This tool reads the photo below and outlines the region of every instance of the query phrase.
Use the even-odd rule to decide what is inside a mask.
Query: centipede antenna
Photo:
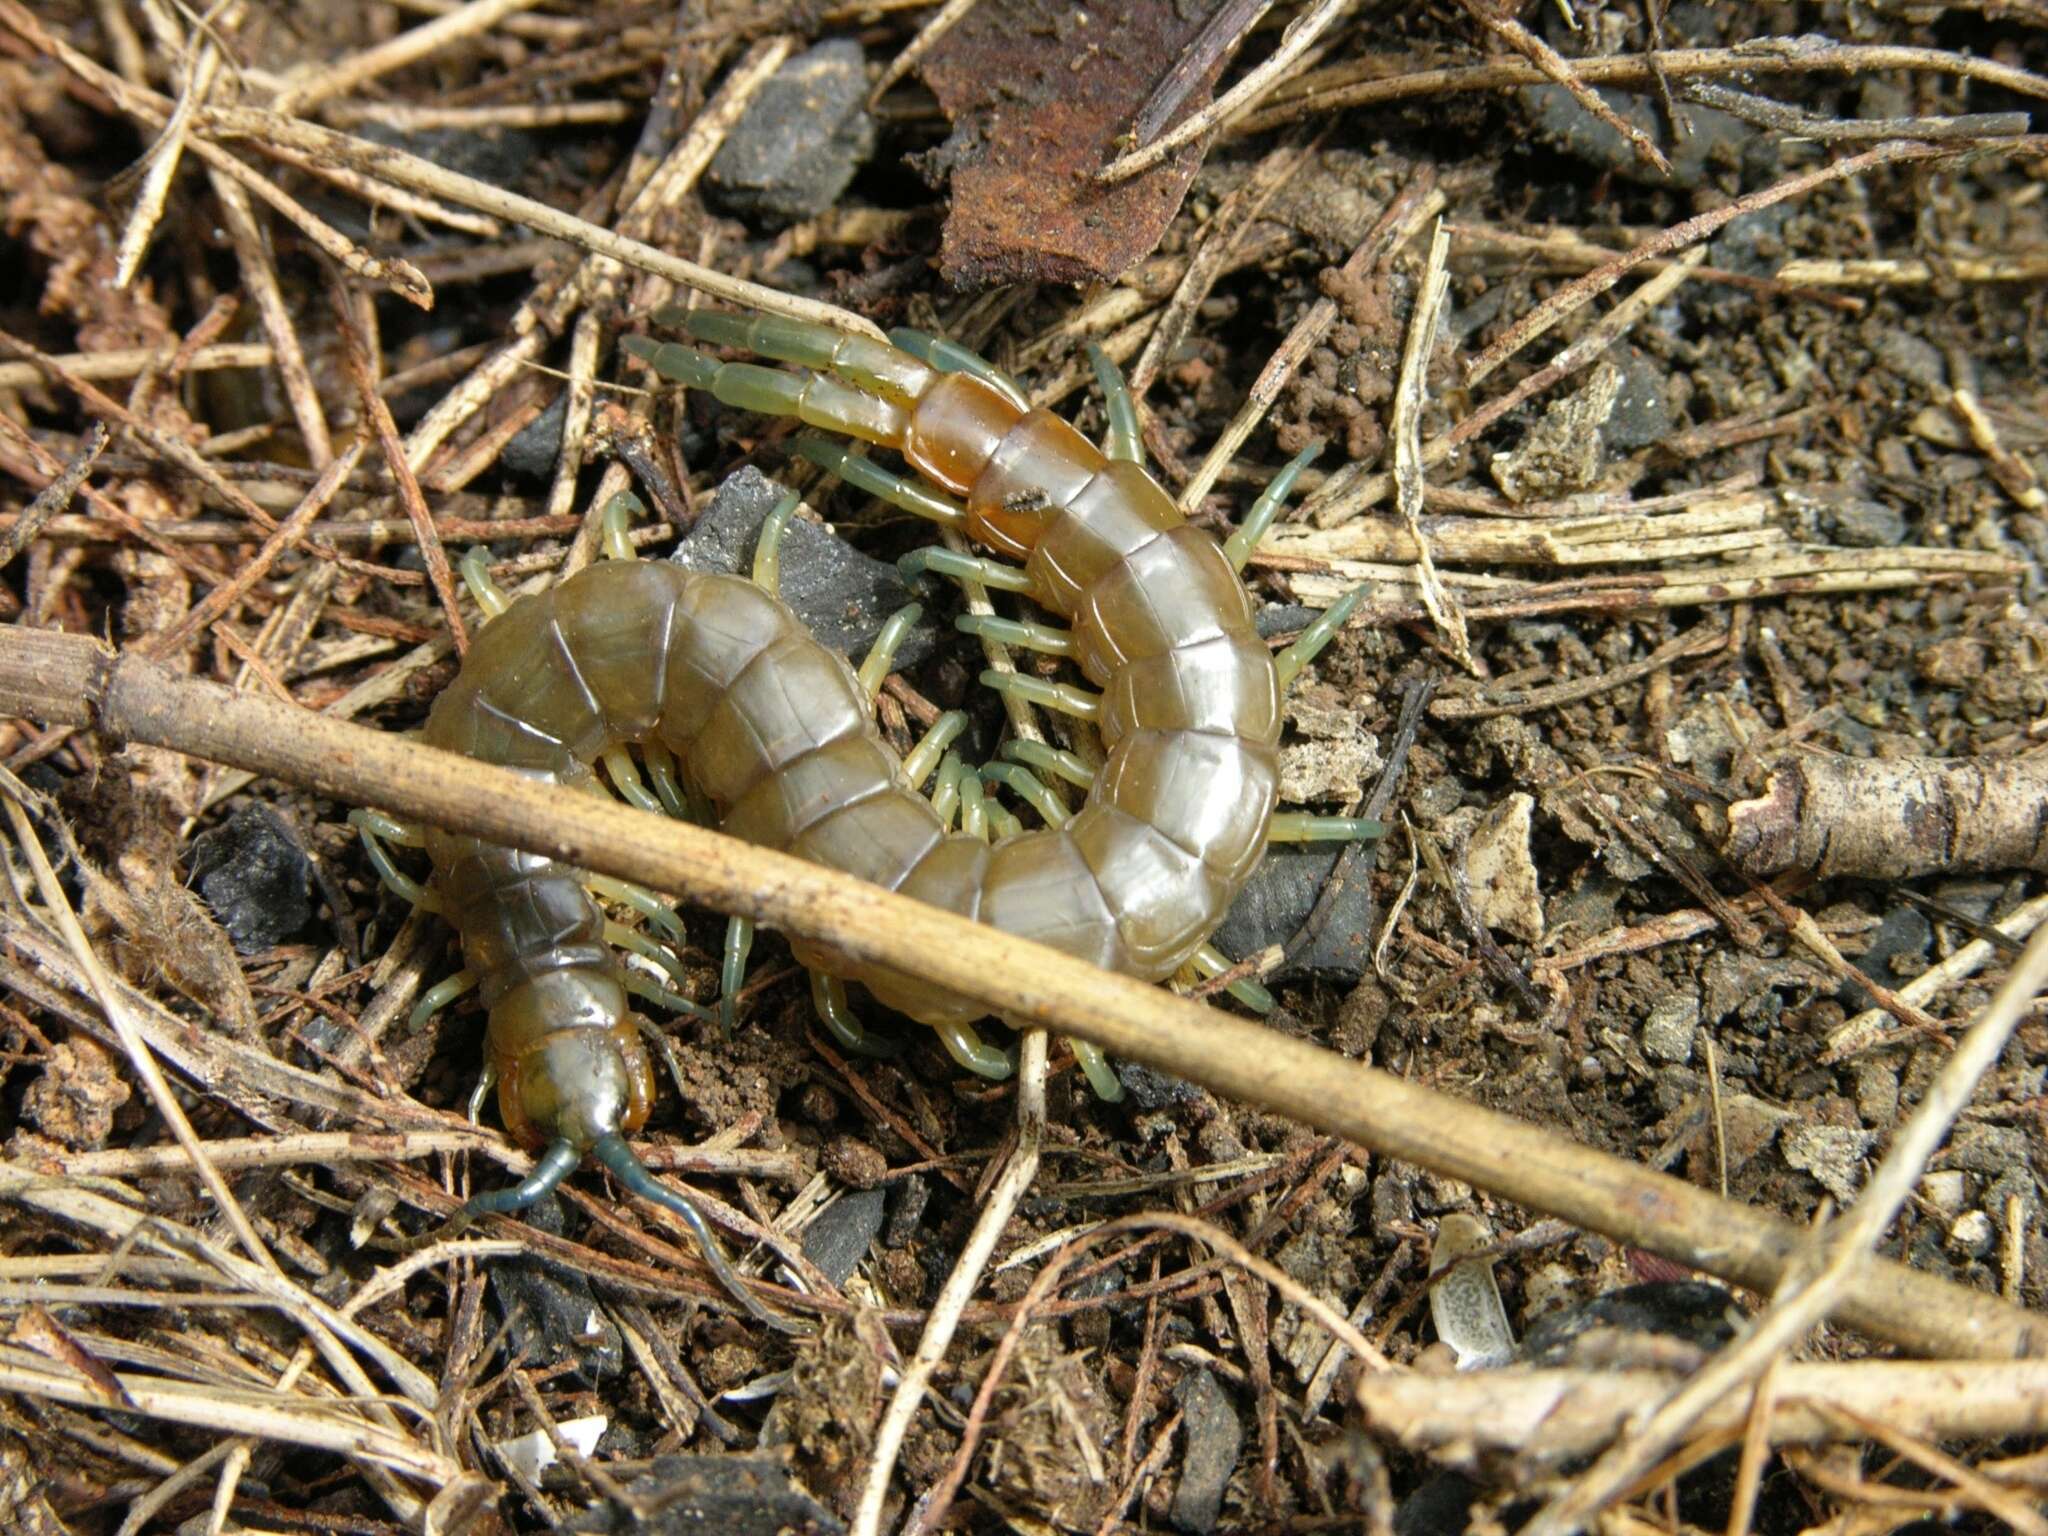
[[[1123,1085],[1111,1067],[1102,1048],[1090,1042],[1073,1037],[1065,1037],[1066,1043],[1073,1052],[1078,1066],[1097,1096],[1106,1102],[1120,1102],[1124,1096]]]
[[[607,558],[630,560],[638,557],[627,533],[632,521],[647,515],[644,503],[632,491],[620,491],[607,500],[600,514],[601,538]]]
[[[1064,825],[1070,818],[1071,813],[1046,784],[1027,768],[1018,763],[1000,762],[982,765],[979,770],[982,778],[1005,786],[1034,808],[1046,825],[1056,828]]]
[[[754,925],[751,919],[735,915],[729,919],[724,942],[720,978],[718,1017],[723,1034],[729,1039],[734,1031],[737,995],[743,983],[748,959],[754,939]]]
[[[848,448],[843,442],[814,433],[799,436],[794,447],[800,456],[859,489],[884,501],[943,526],[964,527],[967,513],[959,503],[919,481],[892,472]]]
[[[1370,818],[1318,815],[1302,813],[1276,813],[1271,820],[1268,833],[1269,841],[1286,843],[1335,842],[1375,843],[1385,837],[1386,824]]]
[[[1100,695],[1074,685],[1054,682],[1018,673],[986,669],[980,675],[979,682],[1002,694],[1013,695],[1033,704],[1091,721],[1099,716]]]
[[[1030,578],[1024,570],[1001,562],[967,555],[937,546],[923,546],[899,558],[897,565],[905,581],[912,582],[928,572],[946,576],[957,581],[977,581],[988,587],[1022,593],[1031,590]]]
[[[1022,621],[991,614],[964,613],[955,618],[955,628],[961,632],[1052,655],[1064,657],[1072,655],[1073,648],[1070,630],[1034,621]]]
[[[473,973],[465,968],[444,979],[422,994],[416,1002],[408,1017],[408,1028],[416,1032],[439,1011],[477,985],[477,979]]]
[[[686,1225],[718,1283],[755,1319],[786,1334],[803,1331],[796,1323],[764,1306],[743,1284],[702,1214],[689,1199],[659,1182],[616,1132],[600,1138],[590,1150],[600,1162],[629,1192],[674,1214]]]
[[[936,1024],[932,1026],[951,1057],[963,1068],[980,1076],[994,1080],[1005,1080],[1015,1072],[1015,1062],[1011,1055],[983,1040],[970,1022]]]
[[[781,498],[763,521],[757,539],[751,573],[754,584],[771,594],[780,594],[780,548],[788,526],[801,500],[797,492],[789,491]]]
[[[884,681],[893,667],[896,654],[922,615],[922,605],[913,603],[895,611],[885,623],[859,669],[857,676],[871,706],[876,701]]]
[[[643,782],[636,763],[628,750],[623,746],[613,746],[603,750],[600,756],[613,786],[621,797],[636,807],[659,814],[663,812],[662,804]]]
[[[369,859],[385,886],[402,899],[425,912],[438,913],[442,910],[439,898],[432,890],[398,869],[382,841],[382,828],[397,825],[371,811],[352,811],[348,820],[355,826]]]
[[[959,737],[969,722],[965,711],[951,710],[940,715],[904,758],[903,767],[906,779],[913,788],[922,785],[953,741]]]
[[[640,745],[647,774],[667,814],[676,819],[689,819],[689,812],[681,786],[678,780],[676,759],[668,747],[657,738],[651,736]]]
[[[510,606],[511,600],[496,583],[489,573],[487,547],[474,546],[464,554],[459,563],[459,572],[466,588],[487,620],[497,616]]]
[[[911,328],[899,327],[889,331],[890,340],[896,347],[941,372],[966,372],[980,379],[998,392],[1020,411],[1029,411],[1030,403],[1018,383],[1005,372],[965,346]]]
[[[1033,768],[1053,775],[1083,789],[1093,788],[1095,774],[1076,754],[1041,743],[1018,738],[1013,738],[1004,742],[1000,750],[1003,755]]]
[[[1325,444],[1321,438],[1312,442],[1276,474],[1256,500],[1238,528],[1225,540],[1224,550],[1234,569],[1241,572],[1270,527],[1299,476],[1320,454]]]
[[[1325,610],[1303,630],[1295,642],[1274,659],[1280,687],[1284,690],[1302,670],[1329,644],[1359,605],[1366,593],[1363,586],[1353,589]]]
[[[1103,395],[1108,424],[1103,452],[1112,460],[1143,464],[1144,458],[1137,410],[1122,372],[1099,343],[1089,342],[1086,352]]]
[[[462,1209],[470,1217],[492,1214],[509,1214],[525,1210],[554,1192],[582,1161],[582,1154],[570,1141],[557,1139],[543,1152],[529,1175],[514,1186],[473,1196]]]

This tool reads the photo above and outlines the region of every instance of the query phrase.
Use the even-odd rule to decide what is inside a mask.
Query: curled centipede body
[[[1139,461],[1127,397],[1104,364],[1113,420],[1107,453],[971,355],[908,332],[894,345],[787,320],[692,312],[670,316],[695,336],[799,365],[803,372],[724,362],[678,344],[629,337],[626,348],[666,376],[743,406],[897,450],[921,480],[896,477],[821,436],[802,439],[800,450],[853,483],[964,532],[1022,568],[932,552],[918,563],[1021,592],[1070,626],[1010,625],[1014,638],[1070,656],[1098,693],[1012,673],[983,680],[1093,720],[1107,753],[1098,771],[1042,747],[984,772],[1025,793],[1049,824],[997,840],[951,829],[875,726],[871,682],[819,644],[775,595],[753,580],[628,559],[604,561],[511,606],[481,631],[457,679],[434,703],[425,737],[431,744],[581,789],[629,743],[712,805],[726,833],[817,861],[1120,972],[1159,981],[1202,950],[1273,834],[1283,683],[1344,618],[1339,607],[1277,659],[1257,633],[1238,569],[1301,463],[1277,479],[1227,547],[1188,523]],[[619,958],[581,873],[547,858],[429,831],[433,902],[458,929],[467,966],[489,1014],[487,1051],[507,1129],[545,1153],[534,1176],[471,1207],[506,1211],[530,1203],[593,1151],[643,1195],[655,1187],[621,1139],[645,1120],[654,1080]],[[1000,1076],[1008,1061],[972,1029],[981,1006],[909,976],[799,944],[829,1013],[837,982],[856,979],[885,1004],[932,1026],[963,1065]],[[1070,816],[1029,770],[1035,765],[1088,783],[1085,804]],[[1097,1091],[1116,1096],[1116,1081],[1093,1047],[1075,1048]],[[1294,835],[1359,835],[1359,824],[1298,817]]]

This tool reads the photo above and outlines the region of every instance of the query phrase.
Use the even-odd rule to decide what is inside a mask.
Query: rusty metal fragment
[[[955,127],[931,162],[951,174],[951,205],[941,249],[941,275],[956,288],[974,289],[1015,282],[1083,282],[1113,279],[1152,250],[1182,201],[1203,154],[1198,143],[1118,186],[1098,185],[1093,175],[1125,145],[1135,115],[1201,32],[1207,8],[1154,0],[1079,5],[1072,0],[982,0],[924,61],[923,73]],[[1182,100],[1176,119],[1207,104],[1223,60],[1219,54]]]

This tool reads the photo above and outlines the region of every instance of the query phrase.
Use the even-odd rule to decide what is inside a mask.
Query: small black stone
[[[535,481],[552,479],[559,459],[567,412],[567,390],[558,394],[545,410],[513,437],[500,454],[500,464],[507,472]]]
[[[592,1536],[779,1536],[837,1536],[845,1529],[836,1517],[793,1480],[785,1463],[773,1456],[721,1455],[675,1455],[655,1458],[646,1473],[628,1488],[645,1507],[644,1512],[607,1501],[579,1517],[570,1529]]]
[[[812,522],[797,517],[788,524],[781,544],[780,595],[823,645],[857,661],[869,650],[884,623],[895,612],[916,599],[893,565],[866,556]],[[750,571],[761,524],[785,495],[785,489],[750,465],[726,478],[701,516],[669,558],[694,570],[741,574]],[[898,669],[916,665],[937,648],[942,632],[928,614],[906,636],[895,657]]]
[[[269,949],[303,929],[311,917],[312,866],[289,824],[270,807],[258,801],[244,801],[216,828],[195,839],[190,852],[191,883],[206,901],[240,953],[253,954]]]
[[[1324,847],[1270,847],[1212,938],[1222,953],[1236,958],[1252,954],[1272,944],[1286,945],[1307,921],[1344,851]],[[1354,874],[1344,882],[1312,942],[1263,979],[1269,982],[1311,977],[1347,983],[1357,982],[1366,970],[1370,952],[1369,919],[1371,915],[1370,861],[1353,861]]]
[[[875,126],[864,105],[868,88],[864,56],[858,42],[844,38],[826,41],[787,62],[756,95],[715,156],[706,176],[707,185],[729,211],[788,223],[828,211],[875,148]]]
[[[1862,954],[1855,962],[1859,970],[1881,986],[1890,987],[1898,978],[1890,962],[1899,957],[1926,957],[1933,941],[1933,932],[1929,919],[1916,907],[1901,904],[1887,911]],[[1844,1007],[1855,1010],[1876,1006],[1876,1001],[1859,982],[1848,980],[1838,990],[1837,997]]]
[[[523,1256],[499,1261],[490,1266],[493,1291],[501,1311],[510,1321],[510,1348],[530,1368],[546,1368],[567,1359],[576,1362],[572,1374],[579,1383],[593,1389],[618,1375],[624,1366],[624,1344],[616,1328],[602,1310],[586,1277]],[[533,1206],[525,1219],[538,1230],[559,1236],[564,1228],[560,1203],[551,1197]]]
[[[1243,1428],[1230,1398],[1207,1370],[1197,1370],[1182,1379],[1174,1394],[1184,1413],[1185,1456],[1168,1517],[1177,1528],[1194,1536],[1206,1536],[1216,1528],[1224,1492],[1242,1450]]]
[[[1115,1072],[1129,1099],[1139,1110],[1148,1112],[1199,1101],[1205,1093],[1199,1086],[1135,1061],[1116,1060]]]
[[[868,1251],[882,1227],[888,1192],[883,1186],[870,1189],[846,1191],[805,1229],[801,1245],[803,1254],[837,1286],[843,1286]]]

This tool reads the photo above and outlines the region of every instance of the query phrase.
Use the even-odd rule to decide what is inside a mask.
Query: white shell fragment
[[[537,1482],[543,1473],[560,1459],[552,1441],[544,1429],[535,1431],[495,1445],[496,1453],[505,1464],[529,1482]],[[595,1415],[561,1422],[557,1426],[562,1438],[581,1455],[587,1457],[593,1453],[609,1423],[607,1415]]]

